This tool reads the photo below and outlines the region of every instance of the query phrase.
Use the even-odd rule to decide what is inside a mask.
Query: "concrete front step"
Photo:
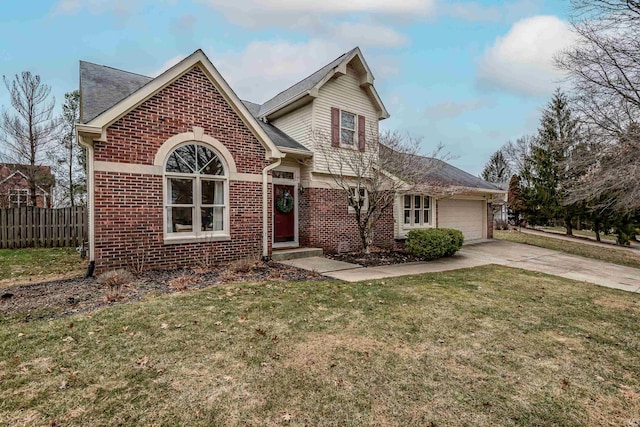
[[[295,249],[273,250],[271,257],[273,261],[280,261],[313,257],[323,257],[323,248],[293,248]]]

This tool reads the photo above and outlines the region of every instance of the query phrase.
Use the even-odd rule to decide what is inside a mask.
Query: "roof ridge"
[[[358,48],[359,47],[355,47],[355,48],[343,53],[334,59],[328,62],[324,65],[314,71],[303,78],[298,80],[273,96],[271,97],[261,104],[257,105],[263,105],[267,103],[271,100],[277,97],[288,90],[292,88],[298,84],[309,78],[324,68],[330,65],[335,62],[341,58],[346,56]]]
[[[89,61],[81,60],[79,62],[93,65],[105,68],[108,68],[119,72],[123,72],[129,74],[135,75],[153,80],[155,78],[146,75],[129,71],[114,67],[102,64],[98,64]]]

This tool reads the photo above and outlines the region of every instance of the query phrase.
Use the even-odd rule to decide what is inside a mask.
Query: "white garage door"
[[[470,200],[442,199],[438,201],[438,226],[441,228],[451,228],[461,230],[463,233],[466,241],[483,238],[484,224],[483,215],[484,217],[484,201]]]

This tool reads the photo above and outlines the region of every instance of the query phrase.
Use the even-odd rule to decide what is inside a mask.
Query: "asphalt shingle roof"
[[[87,123],[122,100],[138,90],[153,79],[149,77],[113,68],[84,61],[80,61],[80,83],[81,105],[81,123]]]
[[[424,179],[428,182],[433,182],[440,185],[488,190],[502,191],[499,187],[482,179],[464,171],[448,163],[441,160],[427,157],[421,157],[423,163],[425,167]]]
[[[259,112],[260,117],[264,116],[266,112],[282,104],[287,102],[298,95],[313,88],[328,74],[330,70],[336,67],[348,56],[358,48],[355,48],[350,51],[343,54],[331,62],[309,76],[297,83],[281,92],[261,105]]]
[[[80,61],[80,83],[82,123],[87,123],[122,100],[132,94],[152,80],[153,78],[101,65]],[[249,102],[242,101],[256,119],[261,127],[278,147],[308,151],[306,148],[277,128],[258,119],[260,105]]]
[[[278,128],[270,124],[263,122],[258,116],[260,108],[260,105],[247,101],[242,101],[251,114],[255,117],[259,124],[272,141],[280,148],[290,148],[305,151],[310,151],[305,147],[296,141]]]

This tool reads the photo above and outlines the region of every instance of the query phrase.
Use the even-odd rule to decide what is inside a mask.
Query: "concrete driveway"
[[[302,268],[311,269],[327,276],[346,281],[357,281],[452,270],[491,264],[495,264],[545,273],[607,287],[640,293],[640,269],[621,266],[588,258],[570,255],[547,249],[517,243],[496,240],[488,242],[464,246],[454,257],[434,261],[365,268],[359,266],[318,257],[287,261],[287,264]]]

